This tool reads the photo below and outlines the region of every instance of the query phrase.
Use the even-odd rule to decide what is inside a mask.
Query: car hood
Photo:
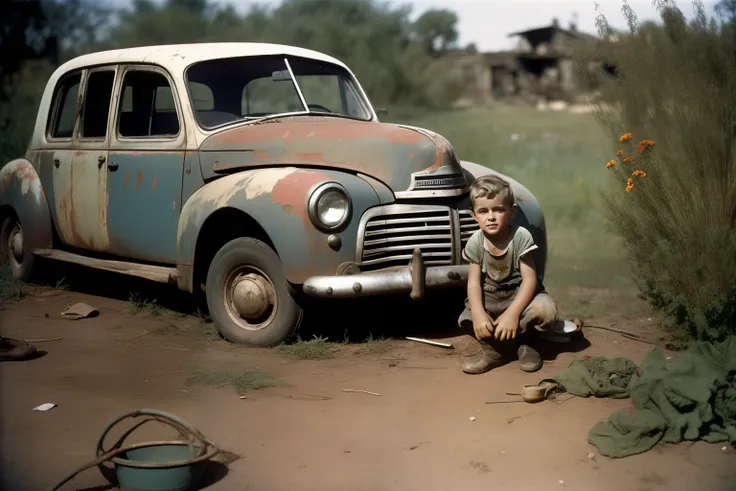
[[[249,168],[280,165],[337,168],[364,174],[379,180],[395,192],[417,189],[428,190],[435,188],[464,188],[468,185],[455,152],[448,140],[436,133],[419,128],[389,123],[357,121],[343,118],[312,116],[302,116],[276,119],[224,129],[206,138],[200,146],[200,160],[204,177],[210,177]]]

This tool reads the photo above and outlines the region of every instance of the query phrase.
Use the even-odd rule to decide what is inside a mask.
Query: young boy
[[[509,224],[517,211],[514,194],[508,182],[496,176],[484,176],[477,179],[470,187],[472,215],[481,228],[470,237],[462,255],[470,264],[465,308],[458,321],[461,328],[467,329],[471,327],[481,347],[481,353],[463,364],[463,372],[471,374],[480,374],[502,365],[513,356],[514,347],[521,369],[528,372],[539,370],[542,366],[541,355],[530,345],[537,330],[551,330],[558,321],[558,314],[556,305],[546,292],[537,274],[532,253],[537,247],[530,232],[522,226]]]

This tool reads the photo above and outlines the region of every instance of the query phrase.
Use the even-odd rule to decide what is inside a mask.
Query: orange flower
[[[631,188],[632,190],[634,186],[633,181],[631,178],[628,178],[627,181],[627,185],[625,191],[627,193],[631,191]]]
[[[618,156],[621,156],[623,154],[623,150],[622,149],[618,149],[616,152],[617,157]]]
[[[628,156],[623,159],[624,164],[625,163],[631,163],[633,160],[633,158],[629,156]]]
[[[639,153],[643,153],[648,147],[656,145],[654,144],[656,143],[652,140],[642,140],[638,145],[638,151]]]
[[[647,175],[645,171],[641,170],[635,170],[632,174],[633,176],[638,177],[647,177]]]
[[[616,164],[616,161],[614,160],[609,160],[606,165],[606,169],[608,169],[612,167]]]
[[[619,138],[619,142],[622,143],[623,143],[629,140],[633,137],[632,133],[625,133]]]

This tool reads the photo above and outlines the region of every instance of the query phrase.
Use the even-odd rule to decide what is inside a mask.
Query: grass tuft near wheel
[[[14,279],[25,282],[30,281],[34,271],[33,267],[35,261],[35,257],[29,249],[24,244],[23,230],[18,220],[14,216],[9,216],[4,220],[0,226],[0,252],[3,262],[9,264]]]
[[[210,264],[206,281],[206,299],[211,318],[222,335],[231,342],[257,347],[272,347],[289,340],[297,333],[304,312],[294,299],[292,288],[285,278],[281,261],[274,251],[262,241],[252,238],[237,238],[225,244],[217,253]]]

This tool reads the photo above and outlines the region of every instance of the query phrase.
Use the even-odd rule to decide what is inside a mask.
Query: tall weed
[[[605,86],[602,99],[611,103],[597,106],[596,116],[612,137],[612,160],[604,164],[612,179],[603,194],[610,221],[623,239],[634,268],[641,293],[655,307],[668,314],[671,328],[687,332],[692,339],[719,340],[736,331],[736,169],[734,165],[734,137],[736,133],[736,42],[720,23],[706,17],[702,3],[696,2],[696,18],[689,23],[671,0],[658,2],[663,25],[639,26],[634,12],[624,0],[622,10],[632,31],[614,43],[601,43],[597,54],[616,66],[616,77]],[[599,32],[604,36],[613,32],[602,14],[598,19]]]

